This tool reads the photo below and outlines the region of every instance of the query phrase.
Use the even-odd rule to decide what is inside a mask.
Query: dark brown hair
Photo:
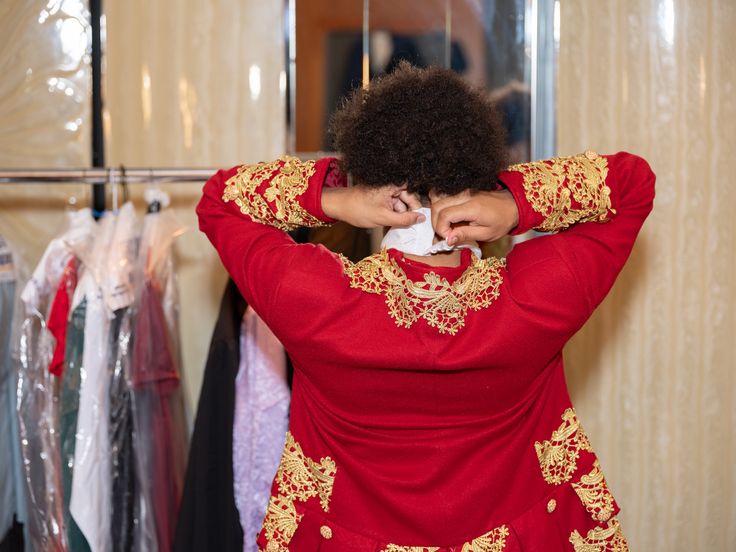
[[[484,91],[474,88],[453,71],[437,67],[420,70],[403,61],[393,73],[372,81],[368,90],[356,90],[332,117],[331,126],[335,149],[341,156],[342,169],[352,174],[357,183],[370,186],[407,183],[409,191],[425,195],[430,191],[452,195],[469,189],[482,190],[496,189],[498,173],[506,167],[505,133],[500,116]]]

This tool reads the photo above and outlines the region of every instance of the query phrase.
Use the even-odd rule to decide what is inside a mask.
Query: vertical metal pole
[[[105,158],[102,107],[102,51],[101,32],[102,0],[89,0],[90,16],[90,22],[92,33],[91,55],[92,75],[92,167],[105,167]],[[92,185],[93,211],[100,212],[105,211],[105,183],[97,183]]]

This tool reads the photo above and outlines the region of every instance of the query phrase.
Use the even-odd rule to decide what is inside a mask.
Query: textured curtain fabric
[[[609,297],[567,349],[568,377],[577,411],[598,453],[609,484],[622,507],[621,522],[633,550],[665,550],[675,552],[736,550],[736,409],[735,344],[736,256],[732,213],[736,202],[732,160],[736,145],[736,33],[736,3],[726,0],[657,0],[606,2],[567,0],[561,3],[558,124],[559,152],[563,155],[591,148],[601,151],[630,150],[647,158],[659,178],[655,206],[631,257]]]

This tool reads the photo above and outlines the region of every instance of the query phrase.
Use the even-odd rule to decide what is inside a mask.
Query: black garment
[[[241,322],[247,305],[231,279],[227,285],[222,299],[218,318],[211,341],[191,442],[183,493],[174,542],[174,552],[180,552],[208,550],[243,552],[243,534],[234,497],[232,455],[232,435],[234,419],[235,381],[239,367]]]
[[[109,334],[109,370],[112,375],[110,385],[110,445],[112,476],[112,552],[126,552],[132,549],[137,501],[136,477],[135,468],[136,462],[133,445],[133,419],[131,390],[129,385],[132,334],[131,329],[131,312],[128,306],[115,311]]]

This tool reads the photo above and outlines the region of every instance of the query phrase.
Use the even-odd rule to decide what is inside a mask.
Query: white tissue
[[[451,247],[445,239],[433,245],[435,233],[431,220],[431,210],[427,208],[421,208],[414,211],[425,215],[425,221],[405,228],[392,227],[385,235],[381,244],[382,248],[392,248],[410,254],[422,256],[427,256],[442,252],[465,248],[469,248],[477,257],[481,257],[480,247],[469,244],[459,244]]]

